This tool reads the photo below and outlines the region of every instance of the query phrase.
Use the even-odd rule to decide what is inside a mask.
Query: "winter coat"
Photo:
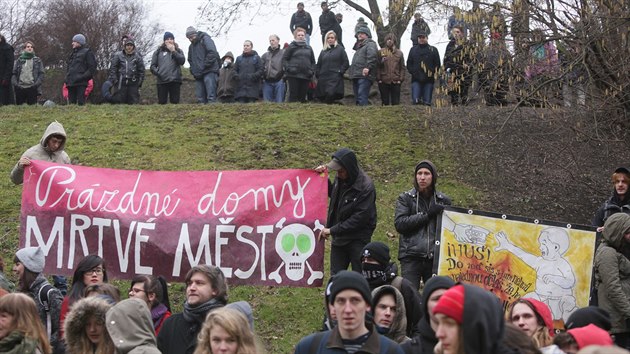
[[[385,335],[388,338],[398,343],[402,343],[409,339],[406,335],[408,323],[407,323],[405,303],[402,294],[394,287],[390,285],[384,285],[372,290],[372,313],[374,314],[380,298],[386,294],[393,294],[395,298],[395,314],[392,319],[389,329]]]
[[[0,273],[0,287],[10,293],[15,291],[15,284],[7,278],[5,274],[1,272]]]
[[[0,80],[4,80],[11,81],[12,72],[14,65],[14,48],[6,42],[0,43]]]
[[[316,65],[313,50],[305,41],[292,41],[288,48],[285,49],[282,62],[286,77],[308,80],[312,79],[314,75]]]
[[[230,62],[230,64],[222,66],[219,72],[218,84],[217,93],[217,97],[222,98],[229,97],[233,97],[235,94],[238,82],[238,78],[234,69],[234,64]],[[233,53],[229,52],[225,55],[234,59],[232,54]]]
[[[158,348],[163,354],[192,354],[194,351],[197,344],[197,336],[201,328],[201,324],[186,321],[183,314],[179,313],[180,314],[175,314],[168,318],[164,323],[157,338]]]
[[[90,320],[94,318],[104,324],[106,320],[106,313],[112,306],[105,300],[98,297],[83,298],[74,303],[73,307],[66,317],[64,323],[64,336],[66,344],[66,349],[69,354],[79,354],[84,352],[86,341],[89,342],[86,333],[87,326]],[[108,332],[105,330],[103,333],[104,338],[102,338],[102,342],[113,342]],[[110,344],[112,348],[114,346]]]
[[[314,333],[300,340],[295,349],[294,354],[343,354],[347,353],[344,346],[338,327],[327,331]],[[367,340],[363,345],[355,354],[403,354],[402,350],[398,344],[386,337],[377,333],[374,328]]]
[[[212,72],[218,74],[221,61],[214,42],[207,33],[199,31],[195,40],[190,44],[188,52],[188,60],[190,64],[190,71],[196,80],[201,80],[205,74]]]
[[[283,61],[284,49],[281,49],[279,45],[277,49],[273,49],[269,47],[267,52],[263,54],[261,58],[263,63],[263,69],[264,73],[263,78],[266,81],[271,82],[275,82],[279,81],[283,78],[284,74],[283,65]]]
[[[592,225],[596,227],[603,226],[606,220],[612,215],[619,212],[630,214],[630,197],[626,193],[626,198],[622,199],[620,197],[614,189],[611,197],[603,203],[597,211],[592,221]]]
[[[320,30],[322,35],[326,34],[329,30],[334,30],[335,24],[337,24],[338,23],[336,19],[335,15],[332,11],[328,10],[324,12],[323,11],[319,18],[319,22]]]
[[[378,59],[378,51],[377,44],[371,38],[367,38],[360,43],[357,43],[356,51],[353,56],[351,65],[349,69],[349,75],[351,79],[359,79],[366,78],[373,82],[376,78],[376,75]],[[363,69],[368,67],[369,71],[368,76],[363,76]]]
[[[68,155],[64,150],[66,141],[64,140],[57,151],[53,152],[48,151],[46,146],[49,138],[53,135],[61,135],[66,137],[66,133],[61,124],[55,121],[49,124],[41,139],[39,144],[32,147],[22,154],[22,157],[27,157],[32,160],[37,160],[53,162],[63,164],[70,164],[70,159]],[[15,184],[19,184],[23,183],[24,167],[16,163],[11,172],[11,179]]]
[[[329,182],[329,193],[330,201],[326,225],[329,229],[333,238],[332,245],[342,246],[352,241],[357,240],[369,241],[376,227],[377,220],[376,199],[376,192],[373,182],[359,166],[354,153],[346,147],[334,153],[333,157],[339,161],[348,172],[348,178],[345,182],[335,176],[334,183]]]
[[[432,204],[451,205],[451,201],[449,197],[440,192],[436,191],[435,186],[437,182],[437,170],[433,164],[428,160],[424,160],[419,163],[414,170],[413,181],[414,188],[399,195],[396,206],[394,223],[397,231],[401,234],[400,238],[398,259],[401,260],[407,257],[433,259],[435,250],[435,243],[437,232],[437,216],[430,217],[427,213]],[[433,182],[433,193],[427,201],[418,191],[419,189],[415,176],[422,163],[428,163],[432,168]]]
[[[596,252],[594,262],[595,277],[598,290],[598,305],[609,313],[612,325],[611,334],[630,332],[628,324],[630,317],[630,260],[623,255],[622,251],[624,247],[628,247],[623,235],[630,233],[630,215],[622,213],[615,213],[606,220],[602,234],[603,240]]]
[[[430,28],[427,23],[424,19],[419,19],[421,20],[414,20],[414,22],[412,25],[411,35],[410,39],[415,43],[417,43],[417,38],[420,33],[425,33],[428,37],[431,33],[431,32]]]
[[[411,47],[407,61],[407,71],[411,74],[413,82],[428,83],[434,83],[441,65],[439,53],[436,47],[425,44],[419,44]]]
[[[135,50],[131,54],[127,54],[124,50],[118,52],[113,55],[107,80],[115,84],[118,83],[119,85],[126,80],[136,83],[141,87],[144,80],[145,72],[143,57]]]
[[[238,78],[238,82],[236,91],[235,98],[258,98],[260,95],[260,90],[263,73],[263,68],[262,61],[257,52],[252,50],[251,52],[238,56],[235,62],[235,72]]]
[[[472,70],[473,59],[475,56],[473,52],[473,47],[471,43],[466,41],[458,44],[456,40],[450,40],[446,48],[444,60],[444,65],[446,70],[450,69],[451,73],[458,76],[462,75],[466,76],[471,74]]]
[[[311,14],[305,11],[301,12],[297,11],[292,15],[290,22],[290,32],[292,33],[299,27],[304,29],[309,36],[312,34],[313,25],[312,22]]]
[[[106,318],[106,322],[107,330],[112,338],[118,354],[162,354],[157,348],[157,342],[154,332],[153,323],[150,312],[147,305],[142,300],[135,298],[130,298],[120,302],[112,307],[107,313]]]
[[[60,316],[61,304],[63,300],[63,296],[59,290],[53,287],[43,275],[39,274],[29,288],[29,295],[35,300],[40,318],[41,319],[45,330],[50,333],[50,344],[53,349],[53,353],[58,353],[62,352],[63,345],[61,340],[60,331]],[[40,289],[41,289],[48,285],[49,287],[48,295],[49,309],[48,313],[40,297]],[[48,320],[48,315],[50,315],[50,321],[51,325],[49,329],[47,324]]]
[[[7,354],[43,354],[39,347],[39,342],[35,339],[29,337],[25,337],[23,332],[15,330],[11,332],[5,337],[0,340],[0,353]]]
[[[182,83],[182,76],[181,67],[185,62],[185,57],[182,50],[175,44],[175,51],[171,52],[163,43],[153,54],[150,67],[151,72],[157,77],[157,84],[164,84],[174,82]]]
[[[340,45],[337,45],[321,51],[317,62],[316,69],[317,84],[315,96],[321,98],[330,96],[335,100],[342,99],[345,93],[344,88],[344,80],[343,76],[345,72],[349,67],[349,63],[345,48]]]
[[[82,46],[74,49],[67,62],[67,70],[65,80],[65,82],[68,87],[81,86],[87,86],[90,79],[92,79],[96,72],[97,66],[95,57],[92,51],[87,46]]]
[[[24,88],[35,87],[39,88],[43,81],[45,73],[44,72],[44,68],[42,62],[40,58],[35,56],[31,59],[26,59],[19,57],[14,63],[13,73],[12,78],[12,86],[17,87]],[[20,80],[20,75],[22,74],[22,70],[27,60],[31,60],[32,69],[33,85],[26,86],[22,86]]]
[[[405,75],[405,65],[404,56],[401,50],[399,50],[394,44],[394,48],[382,48],[378,53],[377,80],[385,84],[392,84],[396,82],[400,83],[404,81]]]

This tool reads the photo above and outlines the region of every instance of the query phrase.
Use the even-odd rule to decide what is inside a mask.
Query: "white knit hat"
[[[41,273],[45,266],[45,258],[41,247],[27,247],[17,251],[16,256],[26,269],[34,273]]]

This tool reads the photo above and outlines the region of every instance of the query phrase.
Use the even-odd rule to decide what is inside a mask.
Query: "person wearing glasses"
[[[53,287],[42,273],[45,266],[45,258],[43,250],[39,247],[27,247],[19,250],[15,254],[13,271],[18,281],[18,291],[26,294],[35,300],[39,316],[43,323],[44,329],[47,332],[50,343],[53,348],[53,353],[57,353],[62,348],[59,322],[60,318],[60,310],[63,296],[59,290]],[[46,304],[43,303],[42,298],[46,300]]]
[[[71,309],[74,303],[85,297],[84,295],[84,291],[87,286],[95,284],[100,284],[108,282],[105,261],[100,257],[96,255],[88,255],[80,261],[76,267],[72,278],[73,282],[68,295],[64,299],[61,307],[60,322],[63,329],[63,327],[66,316]]]
[[[142,300],[146,302],[151,312],[152,321],[156,336],[157,336],[165,320],[171,316],[171,312],[170,303],[168,295],[168,286],[165,278],[161,276],[143,275],[137,275],[132,279],[130,289],[128,294],[130,298],[134,297]]]

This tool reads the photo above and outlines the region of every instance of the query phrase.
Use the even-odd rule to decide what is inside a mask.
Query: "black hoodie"
[[[347,148],[341,148],[332,155],[348,172],[347,180],[340,180],[337,175],[332,185],[329,180],[329,190],[330,202],[326,227],[329,227],[333,238],[332,245],[342,246],[353,240],[370,240],[377,223],[376,192],[372,181],[359,166],[354,152]]]

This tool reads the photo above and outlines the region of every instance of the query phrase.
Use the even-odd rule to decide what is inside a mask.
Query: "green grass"
[[[331,153],[340,147],[346,146],[354,149],[362,166],[375,182],[377,190],[378,224],[373,239],[389,243],[394,258],[397,253],[397,236],[393,224],[395,202],[399,193],[410,188],[414,166],[421,159],[430,158],[441,170],[440,189],[451,196],[455,204],[473,207],[480,196],[469,187],[451,178],[456,161],[445,148],[444,137],[430,130],[432,117],[426,115],[426,111],[407,106],[362,108],[343,106],[308,105],[275,105],[258,103],[250,105],[173,105],[57,107],[1,107],[0,130],[3,138],[0,142],[0,169],[6,176],[0,180],[0,245],[8,274],[18,241],[21,187],[13,185],[7,176],[23,151],[38,142],[48,123],[56,119],[63,124],[68,135],[66,150],[74,161],[87,166],[127,169],[144,169],[169,171],[204,170],[311,168],[329,160]],[[256,331],[270,353],[291,353],[299,338],[320,328],[323,312],[323,288],[307,288],[235,286],[230,289],[230,301],[247,300],[253,305],[256,319]],[[181,309],[183,289],[182,284],[171,284],[170,293],[175,309]],[[128,282],[116,282],[124,294],[128,289]],[[325,265],[328,270],[328,248]]]

